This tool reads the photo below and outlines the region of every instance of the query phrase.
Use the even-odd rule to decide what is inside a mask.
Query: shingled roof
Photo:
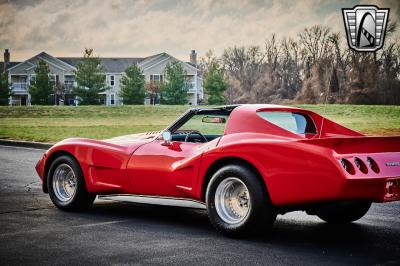
[[[121,73],[125,71],[127,67],[138,63],[144,59],[146,58],[106,58],[102,57],[101,60],[101,64],[105,67],[105,71],[108,73]],[[76,67],[82,59],[81,57],[57,57],[57,59],[61,60],[70,65]]]
[[[20,63],[21,62],[10,62],[8,68],[10,68]],[[0,62],[0,70],[3,71],[4,67],[4,62]]]
[[[129,66],[143,62],[151,59],[165,53],[161,53],[153,55],[146,57],[100,57],[101,63],[104,67],[106,73],[123,73]],[[82,59],[82,57],[54,57],[74,67],[77,67],[79,63]],[[10,68],[20,63],[21,62],[10,62],[9,68]],[[4,63],[0,62],[0,69],[3,69],[3,64]],[[192,66],[197,67],[189,62],[185,62]],[[40,53],[46,55],[51,56],[44,52]]]

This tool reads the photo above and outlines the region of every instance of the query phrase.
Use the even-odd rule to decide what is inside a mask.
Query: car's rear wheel
[[[276,218],[276,213],[271,203],[265,186],[259,179],[256,173],[247,167],[239,165],[229,165],[223,167],[216,172],[211,179],[206,192],[206,202],[208,214],[212,225],[220,232],[226,235],[236,237],[254,233],[267,228],[271,226]]]
[[[350,223],[357,220],[361,218],[367,213],[371,206],[371,202],[367,201],[351,201],[347,202],[341,202],[335,203],[328,207],[324,208],[318,212],[317,211],[317,216],[324,221],[333,224],[343,224]]]
[[[80,210],[86,208],[92,204],[96,196],[88,193],[82,171],[76,160],[69,156],[60,156],[52,162],[51,166],[50,166],[47,178],[47,184],[50,197],[55,206],[63,210]]]

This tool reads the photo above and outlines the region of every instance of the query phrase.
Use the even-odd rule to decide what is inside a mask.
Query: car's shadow
[[[205,210],[180,207],[135,203],[111,202],[95,202],[92,207],[84,211],[81,215],[88,215],[90,217],[105,218],[105,216],[111,217],[114,219],[131,219],[135,222],[144,222],[166,226],[169,225],[191,228],[201,228],[212,231],[212,227],[209,221]]]
[[[270,240],[279,241],[287,240],[296,241],[318,241],[322,239],[330,242],[335,241],[351,243],[352,242],[364,242],[370,240],[371,234],[380,233],[388,233],[388,229],[378,225],[367,224],[359,222],[343,225],[330,225],[322,221],[308,220],[303,219],[304,215],[298,219],[285,219],[285,216],[279,216],[272,229],[252,237],[248,239],[251,239],[259,241],[266,238]],[[180,207],[157,205],[137,203],[131,203],[111,202],[97,202],[89,209],[79,214],[93,218],[98,217],[108,218],[131,219],[139,220],[162,225],[172,225],[185,227],[189,229],[193,228],[214,231],[208,219],[206,210]],[[396,230],[389,233],[396,235]]]
[[[247,245],[261,247],[265,246],[297,252],[318,252],[322,253],[327,252],[336,256],[363,256],[366,260],[370,259],[375,262],[400,261],[399,245],[400,233],[398,229],[394,230],[378,224],[366,223],[362,221],[342,226],[332,226],[315,219],[290,219],[280,216],[277,220],[272,229],[240,240],[231,239],[221,235],[215,231],[209,221],[205,210],[176,207],[129,203],[97,202],[85,212],[74,214],[91,221],[122,220],[127,221],[115,226],[140,227],[141,230],[147,230],[154,234],[165,232],[184,234],[190,236],[205,237],[223,243],[233,242],[239,245]]]

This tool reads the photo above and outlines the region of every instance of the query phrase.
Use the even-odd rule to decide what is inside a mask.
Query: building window
[[[64,85],[65,89],[69,92],[71,92],[74,86],[75,82],[75,77],[72,75],[65,75],[64,78]]]
[[[115,75],[110,75],[110,86],[114,87],[115,85]]]
[[[57,83],[58,79],[58,75],[49,75],[49,80],[52,84],[54,87]]]
[[[151,75],[150,76],[150,81],[162,82],[163,80],[163,76],[159,74],[153,74]]]
[[[101,94],[100,97],[100,104],[102,105],[106,105],[107,101],[106,99],[106,95],[105,94]]]
[[[110,105],[114,105],[115,103],[115,94],[110,94]]]

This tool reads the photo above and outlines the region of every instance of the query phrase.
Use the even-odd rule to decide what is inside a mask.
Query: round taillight
[[[371,157],[367,157],[367,161],[366,159],[368,165],[370,169],[376,173],[379,173],[379,169],[378,165]]]
[[[368,169],[364,162],[360,159],[360,158],[356,157],[354,158],[354,162],[356,166],[362,173],[366,174],[368,173]]]
[[[346,159],[341,159],[340,162],[342,166],[345,170],[347,172],[351,174],[354,174],[355,172],[355,170],[352,164]]]

